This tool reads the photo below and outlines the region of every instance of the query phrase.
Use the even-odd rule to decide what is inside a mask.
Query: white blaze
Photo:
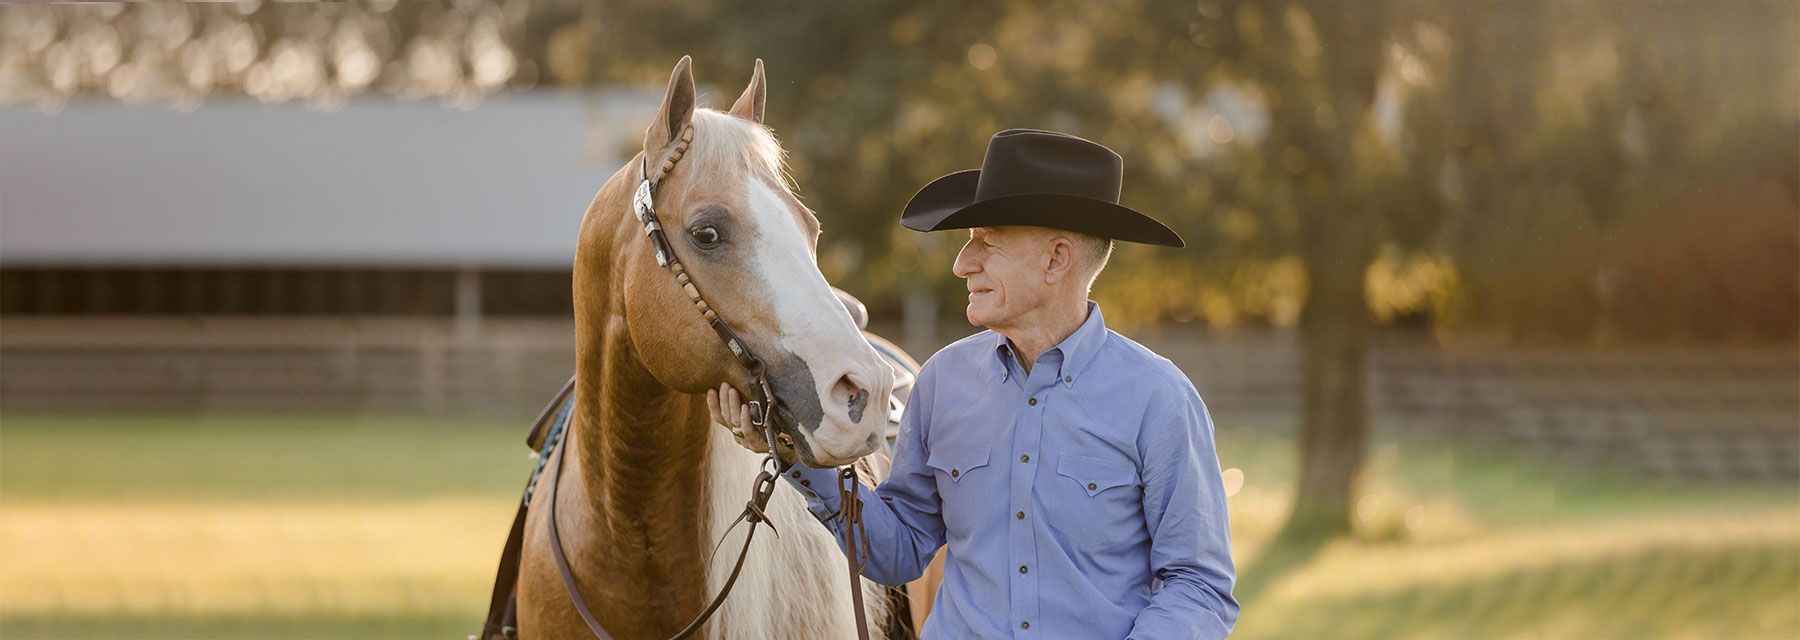
[[[876,366],[886,373],[886,363],[874,352],[831,291],[812,254],[810,241],[789,205],[763,180],[746,180],[746,199],[757,238],[755,269],[760,280],[768,285],[778,324],[778,346],[806,362],[826,415],[819,428],[807,437],[815,453],[823,456],[850,456],[865,453],[868,439],[882,428],[881,420],[869,419],[868,415],[879,415],[887,399],[870,398],[862,425],[833,418],[843,411],[831,397],[832,387],[851,365]],[[864,385],[873,385],[875,380],[863,379]],[[869,388],[870,393],[882,393],[880,389]]]

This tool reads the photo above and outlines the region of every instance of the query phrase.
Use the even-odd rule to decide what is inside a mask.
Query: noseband
[[[752,376],[751,424],[760,430],[768,448],[762,470],[754,481],[751,497],[744,510],[720,538],[742,522],[751,524],[736,563],[722,588],[701,613],[670,640],[679,640],[693,635],[722,604],[740,574],[759,523],[774,528],[764,510],[775,489],[776,476],[781,470],[772,418],[774,405],[778,400],[767,378],[767,366],[708,304],[681,263],[654,210],[653,193],[690,146],[694,128],[684,128],[675,147],[654,176],[648,172],[647,153],[639,159],[642,178],[633,196],[632,211],[653,244],[658,265],[670,271],[721,341]],[[859,576],[868,555],[868,542],[862,528],[858,483],[854,467],[847,465],[839,471],[840,513],[859,639],[869,639]],[[556,448],[557,462],[547,495],[550,540],[557,567],[573,605],[597,639],[612,640],[585,603],[560,541],[556,516],[556,489],[561,475],[564,447],[554,430],[544,446]]]

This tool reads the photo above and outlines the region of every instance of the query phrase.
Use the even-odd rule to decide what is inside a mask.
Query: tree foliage
[[[1800,36],[1800,5],[1792,3],[1518,3],[1300,0],[907,2],[605,3],[463,0],[458,3],[0,8],[0,101],[52,108],[80,92],[189,106],[211,92],[245,92],[265,100],[306,100],[327,109],[358,93],[383,92],[470,107],[488,92],[544,86],[659,85],[676,58],[690,54],[715,106],[726,106],[759,56],[769,71],[768,121],[783,138],[799,193],[825,224],[820,263],[829,278],[863,295],[877,314],[894,314],[907,299],[936,298],[944,309],[958,308],[961,288],[947,268],[961,240],[954,233],[917,235],[893,224],[902,203],[933,177],[979,165],[988,135],[1007,127],[1060,129],[1107,144],[1126,157],[1125,203],[1163,219],[1190,241],[1188,250],[1123,249],[1095,288],[1117,326],[1171,323],[1298,325],[1307,353],[1298,527],[1342,530],[1366,432],[1363,355],[1371,323],[1436,331],[1441,338],[1592,343],[1727,341],[1792,344],[1800,332],[1800,113],[1800,77],[1791,46]]]

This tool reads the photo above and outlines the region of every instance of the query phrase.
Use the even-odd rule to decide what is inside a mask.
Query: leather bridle
[[[759,430],[769,450],[744,510],[720,538],[741,523],[749,521],[751,525],[727,582],[701,613],[670,640],[679,640],[693,635],[724,602],[740,574],[759,523],[774,528],[764,510],[774,492],[777,474],[781,472],[772,413],[778,400],[767,377],[767,366],[709,305],[678,258],[654,208],[653,193],[690,146],[694,131],[691,125],[684,128],[668,157],[653,177],[648,170],[648,151],[639,159],[642,178],[632,198],[633,213],[653,245],[657,264],[670,272],[723,343],[752,376],[751,424]],[[847,465],[839,471],[840,511],[859,637],[868,640],[868,630],[859,575],[867,558],[868,544],[862,526],[855,468]],[[561,474],[566,446],[557,446],[557,467],[550,480],[548,502],[550,538],[554,558],[572,604],[593,633],[600,640],[612,639],[588,608],[576,582],[560,540],[556,515],[556,491]]]
[[[690,146],[694,130],[690,125],[684,128],[672,151],[654,176],[649,175],[647,163],[648,152],[639,158],[642,179],[635,191],[632,201],[632,211],[652,243],[658,265],[671,272],[696,308],[736,359],[753,377],[750,403],[752,425],[761,430],[772,455],[775,450],[774,427],[770,420],[777,399],[767,378],[767,366],[711,307],[702,295],[679,259],[654,209],[653,195],[657,188]]]

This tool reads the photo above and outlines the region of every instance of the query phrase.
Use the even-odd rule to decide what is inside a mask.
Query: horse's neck
[[[658,385],[634,362],[616,362],[577,383],[578,408],[572,443],[580,497],[559,501],[559,509],[576,504],[585,512],[582,518],[558,516],[563,523],[588,523],[581,543],[564,537],[573,557],[584,557],[581,583],[590,606],[600,601],[626,605],[613,610],[649,637],[668,634],[686,624],[724,584],[736,561],[748,524],[726,533],[748,498],[763,457],[739,447],[723,429],[713,427],[696,399]],[[733,637],[854,637],[846,581],[835,541],[806,511],[804,499],[784,481],[766,509],[776,531],[759,531],[735,586],[708,628],[716,639],[729,628]],[[721,541],[717,555],[706,556]]]
[[[600,601],[630,605],[611,607],[627,628],[668,635],[685,624],[704,604],[705,557],[707,529],[695,507],[708,499],[706,416],[703,406],[691,396],[668,389],[653,379],[618,340],[610,340],[605,363],[584,357],[578,367],[577,404],[571,439],[571,464],[565,483],[576,490],[566,499],[558,499],[559,520],[580,533],[563,537],[572,557],[581,557],[578,572],[590,606]]]
[[[706,482],[698,475],[710,444],[703,438],[707,417],[694,397],[665,388],[645,374],[617,370],[632,366],[615,361],[607,366],[616,368],[598,373],[599,380],[590,383],[584,374],[577,384],[578,401],[577,444],[581,464],[592,469],[583,473],[584,484],[597,497],[604,497],[606,507],[634,520],[653,512],[691,510],[690,503],[669,504],[667,498],[697,499]]]

